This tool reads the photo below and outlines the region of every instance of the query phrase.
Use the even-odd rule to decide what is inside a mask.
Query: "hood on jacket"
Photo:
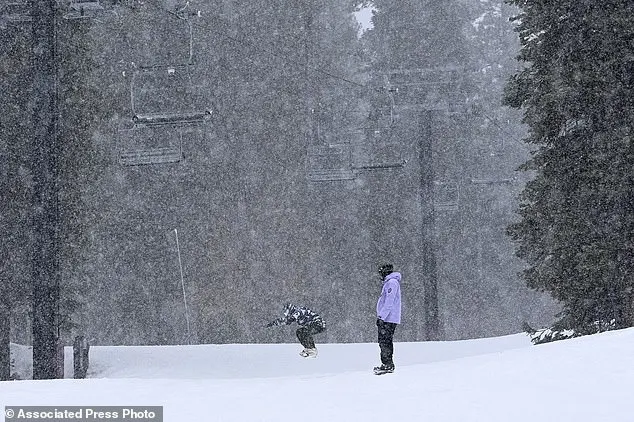
[[[390,280],[394,279],[398,282],[400,283],[402,276],[400,272],[392,272],[385,277],[384,282],[384,283]]]

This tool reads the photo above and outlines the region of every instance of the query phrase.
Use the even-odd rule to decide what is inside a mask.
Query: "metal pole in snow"
[[[175,234],[179,265],[181,282],[184,303],[185,309],[185,315],[187,327],[187,344],[191,344],[190,324],[188,307],[185,288],[181,256],[179,244],[178,235],[177,229],[174,229]]]

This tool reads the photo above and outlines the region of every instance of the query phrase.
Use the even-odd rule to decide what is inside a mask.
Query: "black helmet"
[[[393,265],[391,264],[384,264],[379,267],[378,272],[381,276],[382,278],[386,278],[385,277],[393,272]]]

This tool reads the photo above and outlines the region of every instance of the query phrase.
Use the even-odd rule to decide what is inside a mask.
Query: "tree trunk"
[[[11,371],[10,341],[10,314],[8,306],[3,303],[0,307],[0,381],[6,381],[10,379]]]
[[[624,295],[623,312],[623,325],[626,327],[634,327],[634,292],[629,292]]]
[[[58,345],[57,318],[59,299],[59,248],[57,236],[59,225],[57,170],[58,152],[56,126],[57,113],[55,33],[55,0],[32,1],[32,52],[34,91],[33,106],[33,117],[31,162],[33,178],[33,214],[32,218],[34,242],[32,262],[33,278],[33,379],[55,379],[58,375]]]

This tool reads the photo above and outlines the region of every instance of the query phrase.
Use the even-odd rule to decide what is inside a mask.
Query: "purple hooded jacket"
[[[401,274],[398,272],[393,272],[386,276],[384,280],[381,294],[377,304],[377,317],[386,322],[400,324],[401,320],[401,292],[400,288]]]

